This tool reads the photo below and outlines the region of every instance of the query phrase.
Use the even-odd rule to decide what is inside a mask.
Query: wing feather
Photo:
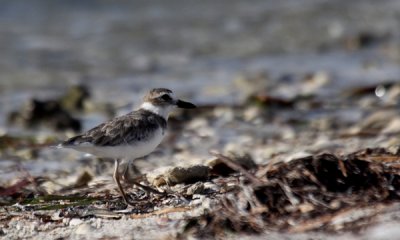
[[[63,143],[63,146],[76,146],[87,143],[97,146],[112,146],[130,144],[136,141],[145,140],[152,137],[153,135],[159,127],[166,128],[166,122],[164,118],[150,112],[143,110],[139,110],[120,117],[119,117],[97,126],[82,134],[69,139]]]

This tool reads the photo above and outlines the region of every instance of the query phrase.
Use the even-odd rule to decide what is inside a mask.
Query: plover
[[[59,147],[66,148],[70,148],[79,151],[89,153],[102,158],[111,158],[115,160],[115,165],[113,177],[124,200],[129,205],[133,205],[128,199],[120,183],[120,178],[118,170],[121,160],[126,159],[130,160],[139,158],[149,154],[160,144],[166,133],[168,116],[175,107],[182,108],[196,108],[194,104],[177,99],[171,90],[164,88],[154,88],[144,98],[144,100],[139,109],[101,124],[91,129],[84,133],[71,138],[60,144]]]

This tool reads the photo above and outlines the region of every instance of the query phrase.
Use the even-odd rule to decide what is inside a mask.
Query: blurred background
[[[171,87],[180,95],[190,94],[197,102],[211,103],[240,101],[246,91],[235,82],[240,74],[259,72],[266,72],[275,81],[285,75],[323,71],[329,72],[334,78],[333,87],[339,90],[345,85],[384,81],[398,77],[400,25],[400,3],[395,0],[376,1],[370,0],[349,1],[298,0],[278,1],[183,1],[104,1],[50,1],[2,1],[0,8],[0,44],[1,48],[0,69],[0,83],[3,107],[8,107],[30,94],[44,96],[77,83],[83,83],[91,87],[95,97],[107,101],[136,101],[135,93],[157,86]]]
[[[357,127],[350,135],[369,131],[370,123],[359,126],[359,122],[380,108],[391,107],[394,112],[391,116],[398,117],[400,62],[400,0],[358,0],[352,1],[338,0],[236,1],[189,1],[185,0],[157,1],[47,0],[37,1],[3,0],[0,6],[0,99],[1,166],[7,172],[21,162],[32,174],[52,171],[51,162],[58,161],[53,168],[64,170],[83,166],[63,160],[77,157],[69,152],[56,153],[52,150],[38,150],[34,148],[27,153],[25,147],[56,142],[117,115],[125,113],[139,104],[144,93],[154,87],[169,87],[180,97],[191,101],[203,107],[194,121],[192,116],[174,118],[177,125],[185,123],[189,131],[180,138],[170,138],[167,142],[176,147],[158,154],[154,164],[164,155],[167,163],[173,155],[187,149],[192,155],[173,156],[176,162],[189,159],[205,160],[210,148],[223,149],[234,143],[233,148],[250,149],[258,162],[264,162],[277,154],[295,154],[302,152],[343,149],[354,150],[361,146],[374,146],[377,142],[367,142],[363,139],[349,145],[336,130]],[[209,107],[212,114],[201,119],[199,114]],[[379,125],[383,129],[388,118],[385,114]],[[254,108],[249,99],[254,99],[261,108]],[[310,150],[310,141],[319,146]],[[202,152],[194,146],[203,146]]]
[[[267,215],[278,225],[296,228],[297,217],[305,217],[305,231],[315,228],[315,233],[327,225],[326,216],[317,214],[337,211],[328,234],[344,230],[340,226],[350,226],[350,233],[342,238],[347,239],[369,224],[393,220],[393,225],[366,232],[360,239],[389,239],[398,234],[399,205],[383,208],[384,202],[398,200],[398,165],[388,163],[399,159],[400,147],[400,0],[254,0],[250,1],[230,0],[153,0],[1,0],[0,7],[0,207],[0,238],[7,235],[9,239],[29,238],[46,239],[82,238],[88,231],[100,239],[142,237],[152,233],[155,238],[181,230],[174,217],[158,212],[156,217],[124,215],[122,219],[113,211],[124,208],[112,178],[113,162],[70,150],[51,147],[70,137],[138,107],[144,94],[153,87],[165,87],[173,90],[177,96],[199,106],[193,111],[177,111],[169,119],[169,132],[165,140],[152,154],[134,162],[126,175],[128,180],[139,172],[146,174],[148,186],[156,186],[157,169],[201,163],[203,171],[218,169],[218,159],[212,156],[209,150],[215,150],[231,158],[246,169],[259,166],[259,177],[275,184],[271,194],[283,204],[270,199],[248,202],[247,198],[264,194],[252,193],[242,177],[203,176],[207,181],[189,185],[174,185],[184,191],[168,195],[171,199],[146,200],[144,192],[130,187],[129,194],[142,201],[145,212],[139,207],[130,213],[150,213],[168,206],[184,206],[206,215],[196,224],[209,231],[209,226],[219,229],[210,219],[217,212],[225,218],[213,218],[216,223],[247,231],[258,227],[260,219]],[[308,164],[304,157],[327,153],[321,171],[323,180],[331,186],[349,185],[346,195],[340,189],[336,199],[319,184],[317,190],[311,172],[301,164]],[[354,161],[341,161],[355,152],[382,155],[377,161],[387,161],[385,167],[355,168]],[[274,163],[285,163],[294,159],[296,164],[283,167],[286,178],[267,176]],[[229,211],[212,210],[211,201],[220,195],[231,196],[222,202]],[[257,206],[263,201],[274,205],[270,215]],[[322,237],[305,235],[301,239],[334,239],[338,237],[322,233]],[[287,180],[304,186],[305,191],[284,185]],[[374,221],[367,217],[378,215],[379,211],[392,214]],[[252,216],[260,215],[256,222],[242,218],[243,211]],[[291,235],[282,238],[280,227],[277,236],[268,234],[271,239],[292,239]],[[370,187],[359,194],[352,184]],[[232,198],[232,193],[241,188],[243,198]],[[245,225],[235,223],[231,218],[233,212]],[[181,219],[190,216],[179,207]],[[197,223],[190,220],[184,231],[188,230]],[[367,216],[358,207],[366,207]],[[278,184],[285,194],[279,195]],[[167,239],[175,239],[178,235],[170,235]],[[352,225],[361,218],[360,225]],[[351,205],[355,211],[347,211]],[[296,217],[285,216],[286,212]]]

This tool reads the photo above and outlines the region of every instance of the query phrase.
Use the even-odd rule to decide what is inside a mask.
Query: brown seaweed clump
[[[207,212],[199,218],[192,218],[187,221],[181,236],[189,233],[201,237],[220,237],[225,235],[227,231],[234,232],[259,233],[269,230],[276,230],[288,232],[301,232],[313,230],[337,231],[356,231],[372,222],[371,218],[381,212],[385,211],[391,204],[400,200],[400,155],[388,152],[384,149],[367,149],[345,156],[338,156],[331,154],[324,154],[297,159],[287,162],[281,162],[260,167],[252,173],[242,168],[238,168],[247,179],[236,192],[223,196],[215,210]]]
[[[90,94],[88,88],[82,85],[76,85],[78,86],[73,86],[68,90],[66,94],[58,99],[51,99],[47,100],[31,99],[20,110],[10,113],[8,117],[8,122],[11,124],[18,124],[28,128],[34,128],[44,126],[51,128],[57,131],[71,130],[77,132],[81,131],[81,122],[73,116],[72,112],[84,110],[84,102],[90,98]]]

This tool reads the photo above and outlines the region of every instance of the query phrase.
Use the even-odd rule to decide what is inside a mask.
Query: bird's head
[[[197,107],[193,104],[176,98],[171,90],[164,88],[155,88],[150,91],[145,95],[143,103],[140,108],[150,111],[166,118],[168,118],[169,113],[176,107],[181,108],[192,109]]]

